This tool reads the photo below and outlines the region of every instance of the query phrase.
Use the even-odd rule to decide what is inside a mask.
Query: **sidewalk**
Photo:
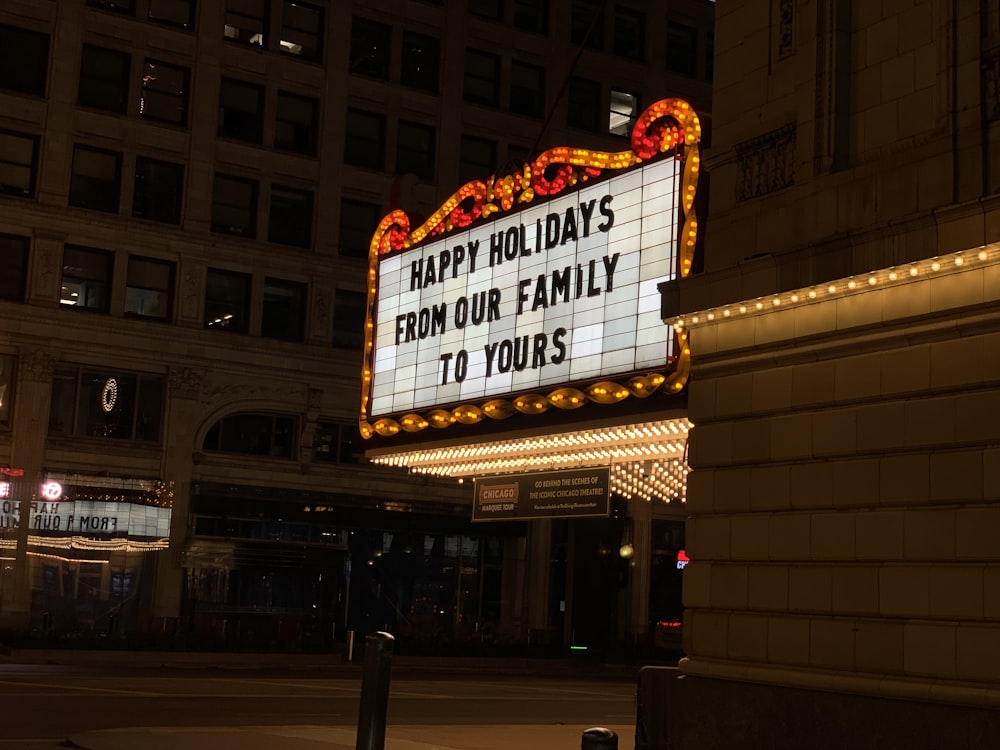
[[[177,750],[262,750],[355,750],[356,728],[350,727],[297,726],[130,728],[82,732],[69,737],[70,746],[87,750]],[[580,748],[582,732],[590,727],[586,725],[514,725],[392,726],[387,728],[385,750],[529,750],[576,750]],[[618,734],[618,750],[634,750],[634,726],[607,726]]]

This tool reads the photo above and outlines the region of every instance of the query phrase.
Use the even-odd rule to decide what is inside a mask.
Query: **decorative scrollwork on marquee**
[[[418,432],[428,427],[445,428],[455,423],[474,424],[487,419],[504,419],[517,414],[540,414],[552,408],[577,409],[589,403],[610,404],[632,397],[643,398],[657,391],[680,392],[688,380],[690,354],[685,333],[678,336],[676,354],[667,363],[667,372],[631,376],[625,382],[603,381],[579,389],[565,386],[546,394],[522,394],[509,401],[498,397],[479,404],[460,405],[450,410],[439,408],[423,414],[414,413],[368,421],[367,411],[374,342],[373,313],[376,302],[378,262],[385,255],[404,251],[426,240],[469,227],[472,223],[499,213],[519,209],[537,199],[548,199],[587,181],[641,164],[671,150],[684,157],[681,203],[682,220],[677,271],[682,278],[691,274],[698,231],[698,219],[694,205],[700,167],[701,124],[693,108],[684,100],[673,98],[656,101],[637,118],[630,137],[630,149],[613,153],[566,147],[551,148],[519,169],[464,184],[421,225],[411,230],[409,215],[396,209],[382,219],[370,244],[364,369],[360,425],[363,437],[398,435],[399,431]]]

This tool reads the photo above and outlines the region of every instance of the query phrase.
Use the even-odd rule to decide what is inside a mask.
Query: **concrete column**
[[[28,540],[31,520],[30,505],[36,498],[38,485],[42,478],[48,425],[55,354],[47,349],[22,349],[19,357],[15,407],[12,423],[11,467],[24,471],[23,476],[11,479],[12,499],[20,503],[20,510],[11,595],[4,600],[0,620],[4,629],[23,630],[29,626],[31,600],[28,551]]]
[[[548,604],[550,585],[551,528],[551,520],[544,519],[530,522],[528,526],[528,549],[526,591],[527,618],[529,633],[546,633],[549,625]]]
[[[630,645],[646,646],[650,644],[652,637],[649,620],[649,605],[652,552],[652,503],[633,498],[628,504],[628,511],[632,526],[632,541],[633,553],[630,563],[629,587],[630,607]]]
[[[181,592],[183,585],[183,553],[186,542],[191,500],[191,490],[196,434],[199,428],[200,410],[196,407],[203,377],[202,371],[177,366],[169,371],[167,383],[168,399],[163,433],[171,436],[163,454],[161,477],[163,481],[173,482],[173,503],[171,517],[169,550],[158,554],[155,570],[155,592],[151,616],[160,619],[165,627],[180,615]]]

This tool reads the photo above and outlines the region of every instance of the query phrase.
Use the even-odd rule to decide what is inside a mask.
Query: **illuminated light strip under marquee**
[[[465,184],[422,225],[411,232],[407,214],[396,210],[383,219],[371,242],[360,425],[363,437],[411,432],[510,417],[515,413],[538,414],[553,408],[576,409],[589,403],[610,404],[632,396],[643,398],[659,390],[679,392],[686,382],[690,355],[685,335],[677,336],[671,369],[664,335],[657,358],[639,348],[641,333],[624,331],[629,314],[635,321],[638,289],[656,303],[649,325],[659,324],[657,283],[674,274],[689,275],[699,226],[693,205],[700,166],[700,124],[694,110],[681,99],[656,102],[638,118],[631,137],[631,150],[609,153],[559,147],[545,152],[517,173]],[[661,268],[642,271],[657,278],[638,279],[639,230],[643,241],[660,242]],[[614,311],[620,331],[610,325],[604,330],[607,311],[586,299],[605,294],[611,308],[615,282],[621,291],[630,281],[633,288]],[[612,235],[618,210],[623,228],[630,217],[635,237]],[[513,209],[512,221],[466,227]],[[586,186],[590,179],[638,166],[636,171]],[[558,365],[568,361],[560,375],[544,375],[543,365]],[[647,199],[663,207],[663,212],[642,216]],[[437,238],[407,258],[397,255],[423,241]],[[504,256],[491,255],[491,242],[504,241]],[[678,148],[675,160],[646,161]],[[621,347],[602,357],[603,339]],[[620,185],[625,195],[616,206],[611,186]],[[664,226],[648,226],[661,215],[669,218]],[[568,334],[565,321],[577,321],[584,321]],[[539,253],[540,265],[531,267],[531,251]],[[568,242],[575,253],[557,251]],[[547,199],[533,212],[532,200]],[[656,258],[654,246],[643,256]],[[577,299],[584,312],[574,314]],[[589,381],[578,388],[564,384]],[[487,325],[474,331],[476,320]],[[442,404],[463,404],[444,410]],[[560,195],[574,186],[580,191]]]
[[[1000,244],[947,254],[819,284],[795,290],[707,309],[665,320],[682,336],[692,329],[743,317],[748,318],[816,303],[826,300],[834,300],[852,296],[876,289],[922,281],[1000,264]]]

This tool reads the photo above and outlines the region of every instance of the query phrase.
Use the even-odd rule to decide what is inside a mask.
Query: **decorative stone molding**
[[[34,382],[45,383],[50,383],[53,378],[54,365],[59,360],[55,353],[49,350],[37,348],[22,350],[19,359],[19,368],[23,379]]]
[[[195,400],[199,397],[204,376],[202,371],[184,367],[170,369],[167,382],[168,392],[171,398],[175,398]]]
[[[777,55],[779,60],[791,56],[795,51],[795,40],[794,25],[795,5],[794,0],[778,0],[778,16]]]
[[[184,268],[181,276],[180,293],[180,318],[192,320],[198,317],[199,292],[201,272],[197,269],[189,266]]]
[[[737,186],[737,200],[742,201],[752,199],[791,186],[794,182],[794,174],[796,135],[796,127],[793,123],[755,138],[739,143],[735,147],[739,163],[739,170]]]

